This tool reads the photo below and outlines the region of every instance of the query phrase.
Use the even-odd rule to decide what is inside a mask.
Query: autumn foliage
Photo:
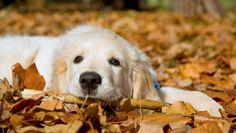
[[[88,23],[100,25],[111,29],[124,37],[143,50],[151,57],[153,65],[158,74],[161,85],[166,86],[175,86],[184,89],[202,91],[217,101],[223,106],[225,111],[221,111],[223,118],[214,118],[209,116],[207,112],[199,112],[193,109],[192,105],[180,101],[171,105],[166,103],[145,100],[125,99],[118,101],[104,101],[96,99],[82,99],[67,95],[63,95],[55,91],[43,93],[41,91],[45,83],[34,65],[26,69],[21,68],[20,64],[16,64],[13,70],[13,83],[11,86],[6,79],[2,79],[0,83],[0,130],[6,132],[73,132],[142,132],[146,131],[153,132],[192,132],[196,133],[201,132],[228,132],[236,129],[235,121],[236,117],[236,106],[235,102],[236,94],[235,86],[236,80],[236,21],[234,13],[228,13],[225,18],[219,18],[207,16],[200,16],[196,18],[188,18],[165,12],[136,12],[132,11],[120,12],[116,11],[108,12],[33,12],[26,13],[17,11],[10,11],[2,10],[0,13],[0,33],[24,34],[37,35],[50,35],[54,36],[61,35],[67,29],[79,24]],[[24,93],[21,93],[27,88],[32,88],[39,94],[28,98],[23,98]]]

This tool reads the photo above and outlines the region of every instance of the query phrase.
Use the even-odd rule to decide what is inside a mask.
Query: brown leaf
[[[0,100],[0,121],[2,121],[10,117],[11,115],[10,110],[9,112],[9,108],[6,103],[6,102],[2,100],[1,102]]]
[[[179,66],[179,70],[182,77],[185,78],[199,78],[200,76],[201,70],[199,65],[195,63],[189,63],[187,64],[186,64]]]
[[[11,125],[15,128],[19,128],[23,125],[23,121],[24,117],[23,115],[17,115],[15,114],[10,117],[10,121]]]
[[[44,79],[39,73],[37,69],[35,64],[33,64],[26,69],[25,69],[18,63],[13,66],[13,70],[12,70],[14,74],[16,74],[19,79],[19,80],[23,82],[25,88],[33,89],[38,90],[43,90],[45,85],[45,81]],[[21,86],[20,84],[19,86]]]
[[[224,106],[225,111],[229,113],[229,114],[236,115],[236,106],[235,101],[228,103],[225,105]]]
[[[208,91],[203,92],[205,93],[212,98],[217,98],[225,102],[228,102],[232,100],[232,96],[231,98],[227,93],[223,92],[213,91],[208,90]]]
[[[119,109],[120,112],[128,112],[133,110],[133,108],[131,104],[130,99],[126,99],[125,101],[124,99],[124,105],[123,103]]]
[[[39,104],[40,108],[47,110],[53,111],[56,107],[59,101],[60,100],[54,99],[49,99],[42,101],[40,105]]]
[[[230,95],[231,97],[236,98],[236,90],[234,89],[232,90],[226,90],[226,93]]]
[[[181,101],[178,101],[169,106],[165,106],[162,108],[162,112],[166,113],[167,114],[176,114],[180,113],[179,114],[188,116],[193,114],[196,113],[196,109],[195,111],[191,104],[185,103]]]
[[[49,133],[53,132],[68,133],[66,132],[75,133],[81,128],[83,124],[81,121],[73,121],[68,124],[67,125],[63,124],[58,124],[51,126],[45,126],[44,128],[40,128],[33,126],[28,126],[18,129],[17,128],[17,132],[21,133],[32,132],[45,133],[45,132]]]
[[[191,85],[193,82],[191,79],[178,79],[177,82],[178,86],[183,87],[181,88],[186,87],[187,87]]]
[[[211,85],[212,84],[222,89],[222,90],[225,89],[227,90],[234,89],[235,84],[234,81],[227,77],[225,77],[222,79],[217,78],[212,76],[204,75],[202,75],[201,78],[202,82],[208,85]]]
[[[3,79],[5,80],[0,80],[0,95],[2,95],[2,97],[0,97],[0,100],[3,96],[3,95],[6,91],[10,91],[11,90],[10,85],[7,79]]]
[[[230,60],[230,65],[231,69],[236,70],[236,57],[232,57]]]
[[[30,108],[29,109],[33,107],[38,104],[40,104],[42,99],[43,99],[44,95],[39,95],[41,96],[36,96],[29,99],[24,99],[14,104],[10,110],[10,112],[14,113],[13,114],[21,111],[26,108]]]
[[[207,129],[206,128],[207,126],[206,125],[202,127],[199,128],[199,130],[201,130],[205,131],[205,130],[210,132],[210,130],[214,130],[213,131],[215,130],[210,128],[214,128],[214,127],[218,130],[219,130],[224,133],[228,133],[231,125],[226,119],[221,118],[217,118],[206,116],[198,115],[194,115],[194,125],[196,126],[209,122],[214,122],[217,124],[215,125],[216,124],[211,125],[212,123],[210,124],[208,128],[210,129]]]
[[[86,112],[86,117],[90,118],[94,118],[98,117],[98,113],[99,109],[98,108],[98,104],[94,103],[92,104],[91,104],[87,107]]]
[[[213,122],[215,121],[211,122],[208,122],[196,128],[194,128],[191,130],[187,131],[187,133],[224,133],[222,131],[219,127],[217,123],[218,122]]]
[[[183,115],[173,114],[150,114],[152,115],[148,115],[141,117],[143,118],[139,117],[136,119],[138,123],[139,121],[140,123],[140,128],[138,132],[142,133],[147,131],[151,133],[152,131],[153,133],[160,132],[164,132],[163,127],[169,124],[173,127],[171,128],[181,128],[185,127],[187,123],[191,122],[191,119],[186,117],[181,116]]]

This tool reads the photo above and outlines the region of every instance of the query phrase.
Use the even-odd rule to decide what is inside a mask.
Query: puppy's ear
[[[154,80],[151,74],[150,69],[152,69],[152,67],[150,65],[143,61],[133,61],[131,67],[130,80],[132,91],[132,97],[138,99],[138,98],[145,99],[156,100],[160,101],[160,99],[157,91],[154,86]]]
[[[66,84],[66,77],[67,67],[65,54],[64,56],[62,52],[60,56],[59,54],[55,56],[54,61],[53,67],[52,78],[52,88],[57,90],[59,89],[62,93],[66,93],[67,92],[65,82]]]

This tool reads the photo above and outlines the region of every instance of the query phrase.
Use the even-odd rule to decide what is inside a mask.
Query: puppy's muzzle
[[[84,91],[87,91],[90,95],[90,92],[97,89],[98,85],[100,85],[102,83],[102,79],[100,75],[98,73],[94,72],[85,72],[80,75],[80,80],[79,78],[80,85]]]

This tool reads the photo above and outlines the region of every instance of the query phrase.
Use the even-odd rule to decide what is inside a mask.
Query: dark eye
[[[75,57],[75,58],[73,62],[76,64],[80,63],[83,59],[83,57],[82,56],[79,56]]]
[[[109,63],[115,66],[120,66],[120,62],[116,59],[113,58],[109,60]]]

